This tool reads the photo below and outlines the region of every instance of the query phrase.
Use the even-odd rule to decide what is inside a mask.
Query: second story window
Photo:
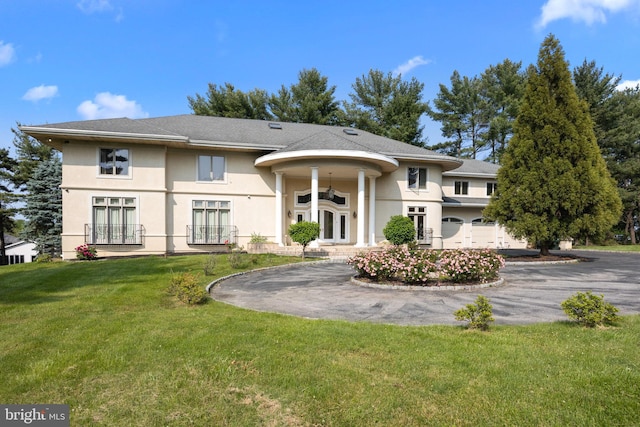
[[[107,148],[101,148],[99,155],[99,171],[100,175],[123,176],[129,175],[130,159],[129,149]]]
[[[492,195],[496,192],[497,188],[497,183],[493,182],[488,182],[486,185],[486,190],[487,188],[486,194],[487,196],[491,196]]]
[[[198,157],[198,181],[215,182],[224,181],[225,169],[225,158],[220,156],[208,156],[202,155]]]
[[[454,186],[454,193],[457,195],[468,195],[469,187],[469,182],[467,181],[455,181]]]
[[[427,189],[427,168],[408,167],[408,174],[407,178],[408,182],[408,189]]]

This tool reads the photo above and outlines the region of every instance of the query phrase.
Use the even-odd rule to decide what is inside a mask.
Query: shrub
[[[249,261],[247,257],[248,254],[240,252],[233,252],[228,255],[228,262],[231,267],[235,269],[240,269],[244,268],[248,266]]]
[[[216,255],[210,255],[206,260],[203,266],[203,268],[205,276],[213,275],[214,272],[217,266],[217,263],[218,259]]]
[[[353,266],[360,276],[376,281],[383,281],[394,278],[408,284],[417,284],[426,285],[429,280],[439,278],[456,282],[484,282],[497,278],[499,269],[504,267],[504,258],[491,250],[447,250],[443,251],[429,250],[410,250],[402,246],[392,246],[382,251],[362,252],[348,259],[347,263]]]
[[[267,238],[265,236],[261,236],[260,233],[252,233],[251,236],[249,243],[265,243],[267,242]]]
[[[615,323],[618,317],[616,313],[619,311],[617,307],[604,301],[604,296],[593,295],[590,290],[585,293],[578,292],[571,297],[561,303],[562,308],[569,318],[576,321],[580,324],[587,327],[594,327],[598,325],[610,324]]]
[[[35,260],[38,263],[49,263],[53,261],[53,256],[52,258],[51,254],[46,253],[42,253],[37,256]]]
[[[353,266],[361,277],[364,277],[374,281],[384,281],[389,279],[395,275],[398,270],[400,265],[396,256],[391,256],[395,253],[397,256],[396,248],[390,248],[382,251],[374,251],[362,252],[348,259],[347,263]]]
[[[437,259],[439,254],[435,251],[417,250],[411,252],[407,251],[409,256],[405,257],[397,273],[403,282],[410,284],[424,284],[437,275],[438,269]]]
[[[411,243],[415,240],[415,227],[413,222],[410,218],[400,215],[392,216],[384,228],[383,233],[386,239],[394,245],[399,245]]]
[[[86,244],[84,244],[75,248],[76,258],[82,260],[95,260],[97,257],[97,250],[94,246],[90,246]]]
[[[455,319],[458,321],[468,321],[468,328],[473,329],[488,330],[489,327],[489,323],[494,321],[492,313],[492,305],[489,303],[489,299],[479,294],[474,304],[468,304],[464,307],[454,312]]]
[[[199,284],[199,278],[197,275],[187,272],[182,273],[172,274],[168,291],[168,293],[175,296],[184,303],[191,305],[202,304],[208,301],[208,295],[204,287]]]
[[[302,258],[306,257],[305,256],[305,250],[307,245],[311,242],[319,237],[320,230],[318,222],[311,222],[303,221],[297,223],[291,224],[288,231],[289,235],[293,241],[302,245]]]
[[[489,249],[475,250],[468,250],[457,249],[453,250],[443,250],[440,255],[439,260],[439,266],[441,274],[448,279],[454,282],[462,282],[477,281],[484,282],[497,278],[499,269],[504,267],[505,263],[504,258],[495,252]]]

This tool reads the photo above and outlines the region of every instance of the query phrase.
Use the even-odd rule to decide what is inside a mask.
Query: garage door
[[[462,248],[463,246],[463,222],[461,219],[450,217],[446,217],[442,219],[442,228],[443,244],[443,248],[447,249]]]
[[[496,228],[495,223],[491,222],[485,222],[481,219],[476,219],[472,221],[472,248],[496,248]]]

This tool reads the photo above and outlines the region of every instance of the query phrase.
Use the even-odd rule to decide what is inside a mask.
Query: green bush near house
[[[408,217],[400,215],[392,216],[384,228],[383,233],[386,239],[393,244],[396,245],[408,244],[414,241],[416,233],[413,221]]]
[[[177,297],[182,302],[189,305],[193,305],[206,303],[209,299],[209,296],[204,287],[200,283],[200,278],[195,274],[187,272],[178,273],[172,274],[168,291],[169,294]]]
[[[464,307],[454,312],[455,319],[458,321],[468,321],[468,329],[477,329],[485,331],[489,329],[489,324],[494,321],[492,310],[492,306],[490,303],[488,298],[479,294],[474,304],[468,304]]]
[[[587,327],[591,327],[614,324],[618,318],[617,314],[618,308],[604,300],[604,295],[594,295],[590,290],[585,293],[578,292],[571,297],[561,303],[561,307],[570,319],[574,320],[580,324]]]
[[[319,225],[317,222],[302,221],[297,223],[291,224],[288,231],[290,238],[295,242],[301,244],[303,248],[302,253],[302,258],[306,257],[305,256],[305,250],[308,244],[319,237],[320,230]]]

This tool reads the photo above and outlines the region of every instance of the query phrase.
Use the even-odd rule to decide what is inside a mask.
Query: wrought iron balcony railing
[[[228,245],[237,243],[237,236],[238,234],[237,227],[232,225],[222,226],[213,226],[187,225],[187,243],[191,245],[217,245],[224,244]]]
[[[144,234],[144,229],[143,225],[137,224],[115,225],[107,224],[85,224],[85,243],[92,245],[141,245]]]

